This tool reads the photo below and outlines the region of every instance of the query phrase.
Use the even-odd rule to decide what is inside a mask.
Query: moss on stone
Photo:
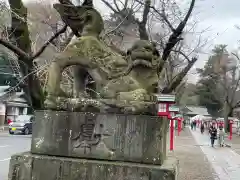
[[[61,72],[67,67],[71,65],[80,65],[91,75],[95,82],[97,87],[96,91],[98,92],[101,99],[114,99],[113,104],[107,104],[112,105],[122,108],[122,100],[129,103],[124,105],[127,107],[133,106],[134,111],[140,111],[148,106],[152,99],[151,96],[155,89],[158,79],[156,69],[152,64],[157,57],[155,53],[156,51],[155,46],[148,41],[141,40],[136,42],[128,52],[127,60],[125,59],[119,54],[118,54],[100,40],[99,36],[102,19],[100,15],[95,11],[87,10],[88,13],[82,13],[83,18],[87,18],[83,16],[91,16],[92,20],[92,24],[88,22],[83,28],[83,36],[77,39],[65,49],[65,51],[59,54],[50,66],[49,73],[48,91],[49,95],[46,102],[52,108],[56,102],[53,98],[64,96],[60,88],[60,80]],[[110,80],[108,77],[114,74],[120,74],[120,76]],[[80,90],[82,93],[84,90]],[[156,102],[152,102],[153,105]]]

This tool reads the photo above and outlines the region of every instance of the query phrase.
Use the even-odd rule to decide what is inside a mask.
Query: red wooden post
[[[171,117],[170,122],[170,151],[174,150],[173,149],[174,137],[174,121]]]
[[[177,118],[174,118],[175,113],[173,112],[169,112],[168,118],[170,121],[170,151],[173,151],[174,145],[174,120]]]
[[[159,105],[158,110],[158,115],[162,117],[168,117],[168,118],[170,121],[170,149],[172,152],[173,148],[174,134],[174,118],[173,120],[174,112],[173,114],[169,111],[170,105],[175,103],[175,95],[173,95],[161,94],[161,95],[157,97]]]

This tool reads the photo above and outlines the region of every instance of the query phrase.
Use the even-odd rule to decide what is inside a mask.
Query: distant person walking
[[[215,140],[217,139],[217,130],[215,126],[211,126],[209,130],[210,138],[211,142],[211,146],[214,147]]]
[[[191,130],[193,130],[193,120],[191,123]]]
[[[220,126],[218,132],[219,143],[220,147],[224,147],[224,143],[225,133],[223,126]]]
[[[183,130],[186,126],[186,122],[187,121],[183,120]]]
[[[202,123],[200,128],[202,135],[204,132],[204,128],[205,130],[204,123]]]
[[[197,123],[195,119],[193,122],[193,127],[195,131],[196,129],[196,127]]]

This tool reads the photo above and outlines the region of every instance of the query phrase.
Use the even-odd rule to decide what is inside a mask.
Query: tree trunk
[[[229,123],[228,119],[229,115],[231,112],[230,113],[230,108],[226,100],[224,103],[224,126],[225,132],[229,132]]]
[[[9,2],[12,14],[11,13],[12,18],[11,35],[12,35],[11,39],[15,41],[16,45],[22,50],[30,55],[31,55],[31,41],[29,35],[28,27],[27,22],[27,8],[25,8],[21,0],[9,0]],[[44,97],[41,88],[39,79],[38,79],[33,71],[35,70],[33,67],[33,61],[24,57],[18,57],[19,61],[18,61],[22,75],[24,77],[28,76],[25,79],[23,88],[24,92],[29,96],[28,101],[31,106],[35,109],[41,109],[43,106],[43,99]]]

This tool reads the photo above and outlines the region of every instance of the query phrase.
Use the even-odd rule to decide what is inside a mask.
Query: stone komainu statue
[[[85,106],[90,106],[99,109],[99,111],[105,111],[106,109],[113,108],[118,109],[118,111],[124,111],[135,113],[149,113],[149,107],[153,105],[153,94],[156,90],[158,80],[156,68],[157,63],[156,61],[159,57],[158,51],[156,49],[155,45],[147,41],[141,40],[137,41],[127,53],[127,57],[123,57],[114,51],[100,40],[100,34],[104,28],[102,16],[91,6],[85,5],[76,7],[71,5],[55,4],[54,7],[60,14],[64,22],[68,25],[77,33],[81,35],[62,52],[58,54],[49,67],[49,75],[47,87],[47,96],[45,103],[46,108],[51,109],[79,109],[82,111],[87,111]],[[89,74],[95,82],[94,91],[98,94],[97,98],[87,94],[84,85],[84,78],[79,78],[83,81],[78,83],[83,84],[79,90],[79,98],[75,99],[73,97],[69,97],[60,87],[61,74],[66,67],[76,65],[81,67],[82,75]]]

